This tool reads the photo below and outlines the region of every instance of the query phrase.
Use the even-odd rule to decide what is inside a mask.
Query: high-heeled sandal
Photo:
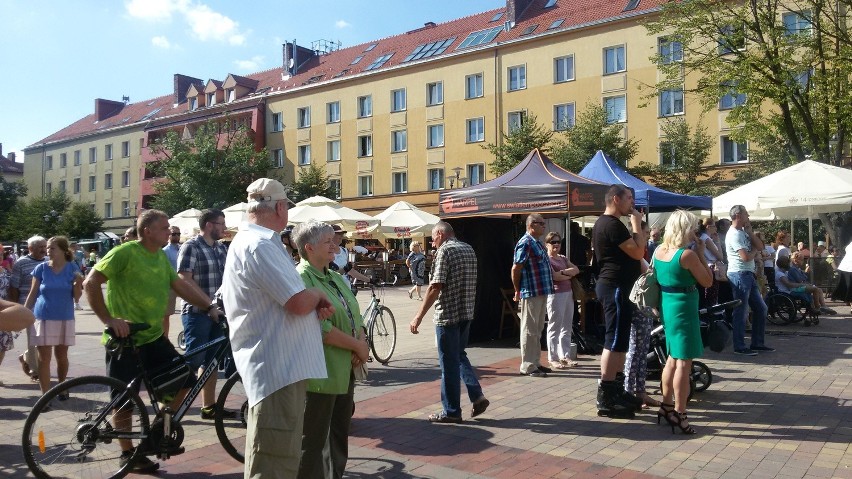
[[[661,401],[659,409],[657,413],[657,417],[658,425],[660,424],[660,419],[666,419],[667,422],[672,423],[668,418],[669,413],[674,412],[674,404],[668,404]]]
[[[673,409],[666,417],[672,429],[672,433],[675,434],[675,425],[679,428],[682,434],[687,434],[691,435],[696,434],[696,430],[692,426],[691,424],[683,425],[683,423],[688,421],[687,412],[681,413]],[[673,417],[675,419],[670,419]]]

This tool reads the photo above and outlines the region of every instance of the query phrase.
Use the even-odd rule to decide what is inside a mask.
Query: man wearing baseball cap
[[[245,456],[245,477],[295,477],[299,468],[307,378],[327,378],[320,321],[331,316],[333,309],[326,295],[316,288],[307,289],[281,244],[278,234],[287,226],[288,200],[285,187],[275,179],[261,178],[248,186],[248,221],[242,224],[230,247],[225,266],[222,294],[229,325],[231,343],[236,367],[242,378],[248,401],[248,411]]]

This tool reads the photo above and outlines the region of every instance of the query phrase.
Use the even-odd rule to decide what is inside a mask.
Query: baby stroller
[[[659,325],[651,331],[650,348],[647,358],[647,377],[655,379],[661,379],[661,375],[668,356],[666,349],[665,333],[663,325]],[[742,301],[734,300],[698,310],[702,341],[705,348],[709,346],[708,342],[710,325],[717,321],[721,322],[722,327],[730,328],[725,319],[725,312],[736,308]],[[704,391],[712,384],[713,378],[710,368],[704,363],[693,359],[690,377],[690,392],[688,398],[691,399],[694,393]]]

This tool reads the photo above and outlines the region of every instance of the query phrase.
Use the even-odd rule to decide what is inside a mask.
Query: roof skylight
[[[564,19],[559,19],[550,24],[550,25],[548,28],[548,30],[557,28],[562,25],[562,24],[564,21]]]
[[[448,39],[435,41],[417,46],[413,52],[402,61],[407,62],[413,60],[417,60],[422,58],[426,58],[444,53],[449,46],[455,41],[456,37],[453,37]]]
[[[150,119],[156,115],[162,108],[162,107],[158,108],[157,108],[144,116],[139,120],[142,121]]]
[[[368,52],[373,50],[377,45],[377,43],[374,43],[370,45],[364,50],[364,52]]]
[[[362,55],[361,55],[357,57],[350,63],[350,65],[354,65],[358,63],[362,60],[364,56]]]
[[[557,2],[557,0],[548,0],[548,1],[544,6],[543,8],[550,8],[555,6]]]
[[[380,68],[383,64],[389,60],[394,54],[394,52],[387,54],[383,55],[377,58],[368,66],[363,71],[368,71]]]
[[[480,45],[489,43],[494,40],[499,33],[504,29],[500,26],[471,33],[457,48],[458,49]]]
[[[494,22],[500,20],[504,14],[505,13],[501,11],[494,15],[490,21],[488,22]]]
[[[538,24],[536,24],[534,25],[528,26],[521,34],[522,36],[531,34],[538,26]]]

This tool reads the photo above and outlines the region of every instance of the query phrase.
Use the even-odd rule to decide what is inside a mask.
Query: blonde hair
[[[410,249],[412,250],[416,247],[422,247],[421,243],[419,241],[415,240],[410,243]]]
[[[698,227],[698,218],[693,214],[684,210],[676,210],[669,218],[666,224],[663,244],[672,248],[681,248],[686,246],[691,241],[690,236]]]

